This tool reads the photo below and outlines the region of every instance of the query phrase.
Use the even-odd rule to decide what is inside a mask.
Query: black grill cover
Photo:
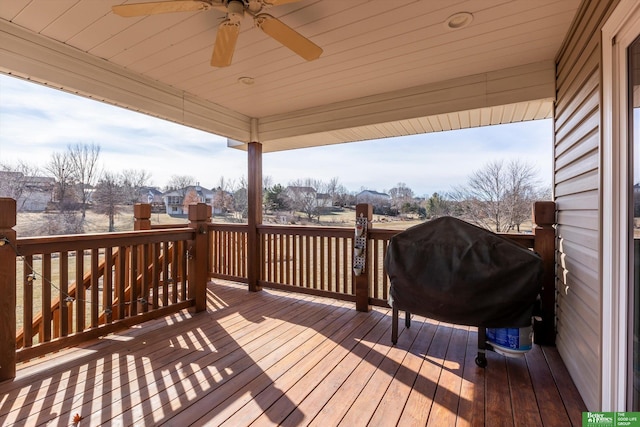
[[[536,253],[521,245],[499,235],[452,217],[443,217],[410,228],[392,238],[385,258],[385,264],[391,283],[389,302],[394,304],[399,309],[434,319],[451,323],[473,326],[504,328],[509,327],[523,327],[531,325],[532,311],[541,286],[542,260]]]

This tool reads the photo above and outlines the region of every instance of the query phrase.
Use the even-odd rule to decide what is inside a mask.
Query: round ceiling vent
[[[468,12],[462,12],[452,15],[446,19],[445,24],[448,29],[460,29],[465,27],[469,25],[473,20],[473,15]]]

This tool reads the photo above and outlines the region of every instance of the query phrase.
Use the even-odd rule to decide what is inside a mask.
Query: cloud
[[[206,187],[214,187],[221,178],[236,180],[247,175],[247,152],[227,148],[225,139],[218,136],[11,77],[0,75],[0,162],[12,163],[22,160],[41,167],[45,165],[53,152],[65,150],[70,143],[94,143],[101,146],[101,157],[104,169],[117,172],[127,169],[142,169],[150,171],[154,185],[163,187],[172,175],[189,175]],[[359,142],[263,154],[263,174],[284,185],[291,181],[308,177],[325,180],[335,177],[351,192],[362,189],[387,190],[404,181],[418,195],[449,191],[453,186],[463,184],[469,174],[491,160],[521,159],[537,167],[545,184],[550,184],[552,175],[552,125],[549,120]]]

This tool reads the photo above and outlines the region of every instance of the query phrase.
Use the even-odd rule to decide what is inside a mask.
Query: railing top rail
[[[165,229],[180,228],[184,228],[189,227],[189,223],[176,223],[174,224],[151,224],[151,229],[156,230]]]
[[[381,229],[372,227],[368,229],[368,233],[371,238],[376,239],[376,238],[381,239],[388,239],[405,230],[385,229]]]
[[[212,223],[208,224],[209,229],[220,231],[230,231],[239,232],[248,230],[248,224],[244,223],[242,224]]]
[[[352,228],[348,227],[321,227],[286,225],[259,225],[258,228],[259,233],[264,234],[268,233],[271,234],[287,234],[302,235],[319,236],[342,237],[351,237],[354,232]]]
[[[148,230],[125,232],[102,233],[75,235],[67,235],[36,237],[17,238],[17,248],[20,255],[26,255],[90,249],[96,249],[108,247],[126,246],[133,244],[146,244],[159,243],[167,241],[190,240],[194,238],[194,230],[187,228],[178,228],[174,229],[154,230]]]

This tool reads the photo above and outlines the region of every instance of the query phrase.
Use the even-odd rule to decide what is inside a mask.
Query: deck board
[[[477,328],[447,324],[415,316],[408,330],[401,321],[397,346],[390,344],[391,312],[379,307],[366,314],[355,311],[353,304],[320,297],[269,290],[249,294],[245,285],[219,281],[208,286],[209,310],[198,315],[185,311],[122,331],[84,345],[19,365],[17,379],[0,383],[0,425],[71,425],[74,414],[82,416],[81,425],[194,425],[257,426],[346,425],[523,426],[579,425],[584,405],[555,348],[536,346],[522,359],[509,359],[489,351],[487,369],[478,368],[474,361],[477,350]]]

